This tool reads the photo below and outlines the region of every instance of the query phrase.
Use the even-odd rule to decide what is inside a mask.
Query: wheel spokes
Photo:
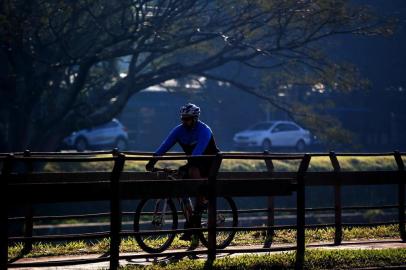
[[[217,198],[216,228],[229,227],[235,227],[234,221],[233,210],[229,203],[226,199],[222,198]],[[216,231],[216,245],[221,247],[222,246],[233,238],[234,232],[230,231]],[[203,228],[207,228],[208,224],[208,212],[204,211],[202,214],[201,224]],[[208,232],[203,232],[203,236],[208,242]]]
[[[175,233],[168,233],[156,234],[155,232],[170,230],[175,229],[177,225],[177,220],[175,220],[173,207],[168,205],[168,201],[163,199],[159,200],[149,200],[145,201],[144,205],[139,209],[138,216],[138,232],[147,232],[152,234],[140,235],[136,238],[140,245],[143,249],[149,252],[160,252],[168,246],[172,241]]]

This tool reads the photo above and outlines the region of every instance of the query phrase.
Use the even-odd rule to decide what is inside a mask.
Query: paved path
[[[388,239],[390,240],[362,241],[357,242],[351,241],[345,241],[339,246],[332,245],[331,243],[313,243],[306,246],[307,249],[321,248],[324,249],[375,249],[398,248],[406,248],[406,244],[399,239]],[[104,255],[98,254],[91,254],[89,255],[59,256],[32,258],[23,258],[17,261],[20,263],[57,261],[58,260],[73,260],[80,259],[99,258]],[[99,263],[85,264],[72,266],[32,268],[12,268],[15,269],[50,270],[79,270],[77,269],[92,270],[107,269],[109,265],[108,261]],[[147,259],[133,259],[131,260],[120,260],[120,265],[134,264],[145,265],[153,263],[153,259],[145,260]],[[232,253],[232,250],[238,248],[247,248],[258,249],[263,246],[258,245],[252,246],[236,247],[234,246],[227,249],[231,252],[227,254],[219,254],[218,258],[229,256],[238,256],[245,253]],[[276,248],[291,247],[293,246],[290,244],[279,244],[271,246]],[[123,253],[119,255],[132,255],[139,254],[141,253]],[[204,259],[206,255],[199,255],[198,258]],[[159,260],[167,260],[167,258],[156,259]],[[185,250],[176,250],[180,252]]]

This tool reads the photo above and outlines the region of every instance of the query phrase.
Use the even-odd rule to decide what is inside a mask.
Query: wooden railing
[[[207,250],[173,252],[174,254],[207,253],[209,261],[214,261],[217,251],[216,247],[215,200],[216,196],[268,196],[268,204],[266,209],[243,210],[239,212],[257,212],[264,211],[268,213],[267,226],[259,226],[228,228],[221,228],[221,230],[247,231],[252,230],[267,230],[269,237],[261,249],[233,249],[232,252],[268,252],[282,249],[271,246],[274,230],[297,229],[296,261],[298,269],[303,265],[305,246],[305,228],[312,228],[330,226],[335,226],[335,245],[341,244],[343,226],[374,226],[388,223],[358,224],[343,224],[341,219],[343,210],[358,209],[398,208],[399,230],[402,240],[406,242],[405,223],[405,190],[406,176],[401,152],[368,154],[339,154],[331,153],[305,154],[236,153],[224,153],[212,157],[215,161],[207,179],[185,179],[174,181],[169,181],[159,174],[146,172],[129,172],[123,170],[126,161],[148,160],[152,154],[147,152],[121,152],[114,150],[109,152],[69,153],[38,153],[26,151],[24,153],[0,154],[2,169],[0,185],[1,198],[7,198],[7,204],[1,204],[0,243],[0,268],[55,266],[110,261],[110,269],[118,269],[118,259],[161,256],[157,254],[143,254],[119,256],[120,238],[143,233],[121,230],[121,216],[134,213],[121,212],[121,200],[129,199],[207,195],[209,202],[209,222],[208,227],[209,245]],[[110,237],[110,256],[96,259],[49,262],[30,264],[15,262],[8,262],[8,243],[20,241],[24,242],[23,254],[31,251],[33,242],[42,241],[93,239]],[[44,236],[33,236],[33,221],[40,219],[86,218],[84,217],[110,216],[110,231],[94,233]],[[398,185],[398,205],[391,205],[367,207],[342,207],[341,188],[348,185],[385,185],[394,184]],[[37,203],[92,201],[95,200],[110,200],[110,212],[90,215],[48,216],[34,217],[31,205]],[[337,156],[393,156],[398,167],[398,171],[369,171],[347,172],[341,170]],[[106,172],[58,172],[54,173],[36,172],[32,168],[39,162],[114,162],[113,170]],[[305,186],[334,186],[334,208],[305,208]],[[220,165],[224,159],[248,159],[265,161],[267,172],[219,172]],[[305,211],[321,211],[333,209],[335,214],[335,222],[331,224],[305,225]],[[329,172],[315,172],[307,171],[312,156],[329,156],[333,170]],[[296,211],[297,224],[292,226],[275,226],[274,217],[275,211]],[[274,160],[300,160],[299,170],[293,172],[278,172],[274,170]],[[284,196],[296,194],[296,208],[274,208],[273,196]],[[23,237],[8,237],[8,223],[18,219],[25,219],[25,231]],[[10,206],[19,206],[27,209],[25,217],[9,218],[7,213]],[[163,160],[183,160],[189,158],[179,153],[173,153],[159,158]],[[16,164],[24,164],[25,169],[13,170]],[[185,232],[179,228],[176,232]],[[188,229],[195,231],[204,229]],[[165,253],[166,257],[172,253]]]

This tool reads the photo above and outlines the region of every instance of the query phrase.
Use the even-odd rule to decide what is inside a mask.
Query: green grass
[[[96,241],[90,242],[79,241],[59,243],[60,244],[40,243],[34,244],[32,252],[27,255],[27,257],[52,256],[57,255],[75,255],[80,254],[103,253],[108,251],[109,247],[109,238]],[[343,228],[343,240],[365,240],[399,238],[398,225],[391,225],[389,226],[380,226],[372,228]],[[257,244],[263,244],[266,236],[264,232],[238,232],[231,245],[238,246],[247,246]],[[332,242],[334,238],[334,228],[326,228],[324,229],[310,229],[306,230],[306,239],[307,243],[316,242]],[[288,243],[296,243],[296,230],[277,230],[273,239],[273,243],[277,244]],[[122,252],[134,252],[141,251],[133,238],[124,238],[120,247]],[[16,258],[23,249],[21,242],[9,247],[9,258]],[[183,241],[176,237],[170,248],[188,248],[189,242]]]
[[[389,156],[387,157],[337,157],[343,170],[348,171],[383,170],[396,170],[397,168],[394,158]],[[98,162],[76,163],[67,163],[47,163],[44,169],[49,172],[62,171],[110,171],[113,166],[113,162]],[[254,160],[224,160],[221,167],[220,171],[266,171],[266,167],[264,161]],[[332,169],[331,163],[329,157],[312,157],[309,168],[310,171],[331,171]],[[275,171],[297,171],[299,163],[298,161],[286,161],[274,160]],[[130,171],[145,171],[145,167],[146,161],[126,161],[125,170]],[[156,166],[163,167],[167,167],[176,168],[186,162],[183,161],[159,161]]]
[[[349,269],[365,267],[376,267],[393,266],[405,264],[406,260],[406,249],[398,249],[372,250],[324,250],[318,249],[305,251],[304,269]],[[284,252],[267,255],[245,255],[234,257],[228,257],[216,259],[209,269],[233,270],[246,269],[294,269],[295,263],[295,252]],[[134,270],[138,269],[153,270],[159,269],[176,270],[193,270],[208,269],[206,261],[202,260],[192,260],[187,259],[177,262],[165,264],[164,263],[146,266],[134,265],[130,265],[119,268],[123,270]]]

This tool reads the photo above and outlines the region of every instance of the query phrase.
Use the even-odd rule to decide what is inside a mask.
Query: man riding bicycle
[[[164,154],[169,150],[177,143],[179,143],[186,155],[194,156],[207,155],[213,155],[218,154],[219,150],[215,142],[214,136],[209,126],[199,120],[200,112],[200,108],[194,104],[188,103],[180,108],[180,112],[181,124],[172,129],[168,136],[156,151],[155,150],[154,156],[160,156]],[[211,166],[213,162],[213,158],[209,157],[194,159],[192,158],[188,159],[187,164],[179,168],[180,172],[192,179],[207,177],[210,171]],[[157,160],[153,158],[146,164],[146,171],[152,171]],[[200,212],[202,205],[202,198],[198,198],[196,205],[196,212]],[[190,234],[185,233],[180,239],[190,240]],[[193,210],[189,209],[190,216]],[[185,224],[186,228],[190,224]]]

